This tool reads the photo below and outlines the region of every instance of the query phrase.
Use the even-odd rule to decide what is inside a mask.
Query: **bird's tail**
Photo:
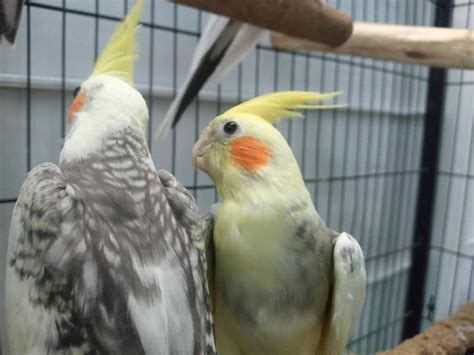
[[[20,22],[21,17],[21,13],[23,6],[23,0],[8,0],[4,1],[0,1],[0,44],[4,36],[10,44],[14,44],[16,36]]]

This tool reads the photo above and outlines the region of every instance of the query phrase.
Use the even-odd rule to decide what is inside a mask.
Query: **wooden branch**
[[[289,37],[279,33],[272,33],[272,42],[274,47],[287,50],[304,50],[339,53],[412,64],[419,64],[440,67],[474,69],[474,31],[462,29],[406,26],[359,22],[354,22],[352,35],[346,43],[337,48],[331,48],[324,44],[297,38]]]
[[[173,0],[177,3],[187,5],[225,16],[260,27],[298,37],[323,43],[330,47],[335,47],[340,45],[348,39],[352,31],[352,22],[351,18],[334,8],[325,4],[322,0],[203,0]]]
[[[408,340],[391,350],[379,353],[377,355],[406,355],[435,354],[458,355],[471,354],[474,350],[474,302],[464,306],[454,315],[447,319],[436,322],[435,324],[424,332]]]

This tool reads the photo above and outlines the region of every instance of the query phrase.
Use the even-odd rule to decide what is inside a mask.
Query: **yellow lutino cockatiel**
[[[223,202],[216,207],[213,234],[215,257],[213,288],[215,315],[215,328],[218,350],[222,355],[237,354],[341,354],[360,315],[364,303],[366,278],[363,253],[357,241],[347,233],[337,233],[327,227],[316,211],[295,158],[286,140],[272,124],[284,117],[302,117],[296,110],[332,107],[313,105],[309,103],[327,99],[337,95],[306,92],[281,92],[261,96],[234,107],[215,118],[204,131],[193,149],[194,165],[208,174],[215,183]]]

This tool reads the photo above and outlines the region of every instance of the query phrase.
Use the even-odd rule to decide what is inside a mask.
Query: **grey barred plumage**
[[[61,151],[59,166],[49,163],[39,165],[28,174],[13,212],[7,257],[10,263],[6,275],[6,310],[7,340],[12,354],[215,354],[211,312],[206,276],[206,257],[197,232],[202,220],[193,197],[170,173],[155,170],[145,138],[145,130],[149,117],[147,105],[142,95],[132,86],[136,31],[144,1],[138,0],[133,9],[112,36],[98,60],[90,77],[82,83],[68,112],[69,129]]]
[[[27,297],[32,307],[53,314],[56,331],[52,331],[47,340],[47,352],[54,354],[66,354],[73,350],[86,353],[141,354],[148,353],[142,335],[137,327],[137,315],[130,310],[132,301],[148,310],[158,303],[163,303],[170,294],[185,295],[186,302],[176,309],[163,309],[165,319],[155,315],[169,343],[163,346],[171,353],[179,353],[186,324],[190,324],[192,344],[191,349],[194,354],[216,354],[212,329],[212,319],[206,279],[206,260],[203,237],[199,232],[201,218],[193,196],[170,174],[164,171],[156,172],[142,133],[130,128],[108,136],[101,151],[81,160],[62,162],[59,166],[49,163],[39,165],[30,172],[21,192],[14,212],[21,220],[21,229],[10,245],[10,277],[17,277],[17,282],[28,281],[29,294],[17,297]],[[163,268],[172,272],[177,281],[171,284],[159,283],[155,271]],[[180,329],[167,328],[173,316]],[[168,290],[178,284],[183,290]]]

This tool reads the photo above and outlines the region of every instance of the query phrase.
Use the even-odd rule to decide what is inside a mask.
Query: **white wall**
[[[333,228],[350,232],[360,240],[366,255],[369,280],[367,303],[356,337],[363,337],[353,345],[357,353],[370,353],[398,342],[403,311],[417,188],[423,113],[425,109],[427,68],[340,56],[314,54],[310,57],[271,50],[266,37],[261,48],[252,52],[239,69],[232,72],[219,89],[214,83],[205,86],[197,107],[194,103],[186,113],[176,131],[175,174],[187,186],[198,185],[196,196],[202,209],[207,211],[216,198],[214,188],[205,188],[212,183],[205,175],[192,170],[190,151],[196,137],[196,121],[200,132],[213,116],[238,100],[273,90],[302,89],[326,91],[339,90],[344,91],[338,102],[350,104],[348,109],[310,113],[307,120],[292,123],[291,143],[319,212]],[[61,30],[63,22],[62,12],[31,7],[31,166],[46,160],[56,162],[61,145],[61,124],[65,118],[62,110],[71,102],[71,90],[87,77],[93,65],[95,48],[95,18],[71,13],[65,15],[65,38]],[[156,127],[168,106],[176,84],[182,83],[197,39],[199,16],[198,11],[156,0],[154,18],[160,29],[141,28],[139,32],[140,56],[136,72],[136,83],[152,105],[152,127]],[[0,199],[15,198],[27,171],[26,60],[26,17],[24,15],[15,49],[0,45]],[[404,24],[432,24],[433,6],[430,1],[390,0],[344,1],[328,1],[351,14],[356,20],[375,21]],[[171,170],[173,166],[171,138],[162,145],[151,144],[157,167]],[[0,206],[0,265],[4,265],[4,254],[12,204],[3,202]],[[99,12],[103,15],[123,16],[123,1],[101,0]],[[102,48],[116,22],[99,19],[98,48]],[[68,0],[66,8],[95,13],[95,1]],[[152,30],[154,35],[152,87],[150,83],[150,37]],[[146,1],[142,21],[151,22],[150,1]],[[62,0],[34,2],[61,8]],[[61,88],[62,78],[66,88],[66,102],[62,107]],[[284,121],[279,127],[288,138],[289,125]],[[64,38],[65,66],[61,63]],[[176,33],[169,30],[176,29],[193,33]],[[0,268],[0,284],[3,285],[3,272]],[[0,326],[4,323],[0,305]],[[203,13],[201,24],[205,23],[207,16]]]

